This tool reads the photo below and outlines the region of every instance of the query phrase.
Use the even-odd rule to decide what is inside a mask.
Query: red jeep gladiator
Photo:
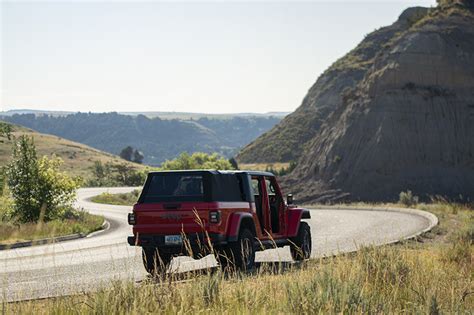
[[[286,203],[275,176],[270,172],[240,171],[191,170],[191,171],[150,172],[140,196],[128,218],[129,225],[133,225],[133,236],[128,237],[128,243],[133,246],[142,246],[144,267],[151,274],[165,271],[174,256],[184,255],[200,258],[213,252],[221,267],[233,266],[239,269],[249,270],[253,268],[255,263],[255,251],[290,245],[291,253],[294,260],[304,260],[310,258],[312,246],[310,226],[301,220],[310,218],[309,211],[292,205],[293,201],[289,194]]]

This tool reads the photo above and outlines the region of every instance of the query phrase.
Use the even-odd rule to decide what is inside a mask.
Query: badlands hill
[[[338,200],[395,200],[400,191],[411,190],[422,197],[439,194],[451,198],[474,199],[474,10],[472,1],[443,1],[443,5],[430,9],[418,7],[405,10],[394,24],[371,33],[353,50],[330,67],[310,89],[301,106],[271,130],[246,147],[238,157],[241,162],[263,162],[297,160],[298,167],[284,180],[284,185],[296,193],[299,201]]]

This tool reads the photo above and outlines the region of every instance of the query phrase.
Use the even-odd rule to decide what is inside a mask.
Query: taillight
[[[129,213],[128,216],[128,224],[133,225],[137,224],[136,223],[136,218],[134,213]]]
[[[221,212],[219,211],[211,211],[209,214],[209,222],[212,223],[219,223],[221,219]]]

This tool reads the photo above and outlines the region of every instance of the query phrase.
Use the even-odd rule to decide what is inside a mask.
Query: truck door
[[[271,228],[269,210],[268,197],[266,193],[265,181],[263,176],[252,176],[252,188],[254,196],[257,215],[260,229],[262,233],[263,238],[267,238],[269,233],[271,232]]]
[[[278,185],[276,181],[275,177],[265,177],[265,182],[266,190],[268,198],[269,210],[270,223],[272,234],[277,235],[285,233],[284,226],[285,228],[285,217],[284,213],[285,203]]]

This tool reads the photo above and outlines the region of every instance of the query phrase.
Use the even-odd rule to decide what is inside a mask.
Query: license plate
[[[182,245],[182,236],[180,235],[166,235],[165,238],[165,245]]]

